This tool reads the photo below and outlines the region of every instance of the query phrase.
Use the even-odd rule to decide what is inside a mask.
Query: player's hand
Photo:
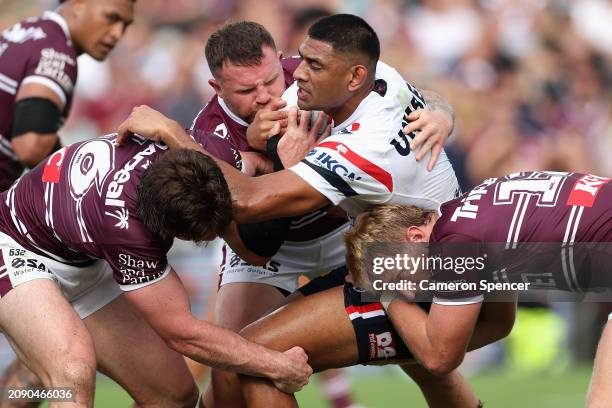
[[[299,111],[297,107],[292,107],[289,111],[287,128],[284,135],[280,139],[277,149],[279,157],[283,164],[284,168],[288,168],[296,164],[303,159],[310,150],[321,140],[328,136],[331,132],[331,124],[327,124],[327,115],[320,113],[310,130],[309,128],[311,115],[311,111]],[[319,129],[325,127],[323,133],[319,134]],[[277,123],[276,130],[280,131],[280,124]],[[300,118],[298,122],[298,114]]]
[[[149,106],[143,105],[134,108],[126,120],[121,123],[118,130],[117,144],[121,145],[131,137],[136,134],[156,142],[163,142],[169,145],[173,145],[174,139],[182,135],[188,137],[180,125]]]
[[[256,152],[240,152],[242,163],[242,172],[250,176],[254,176],[271,173],[274,171],[274,167],[272,161],[264,155],[260,153]]]
[[[247,129],[247,140],[250,147],[257,150],[262,151],[266,151],[266,142],[269,137],[278,134],[287,127],[288,112],[285,110],[280,110],[288,103],[284,100],[279,98],[274,100],[265,107],[259,110],[255,115],[254,119]],[[276,133],[273,133],[273,128]]]
[[[278,377],[273,380],[274,385],[283,392],[290,393],[294,393],[301,390],[309,381],[309,379],[313,372],[311,367],[307,364],[308,356],[302,348],[297,346],[283,353],[286,357],[286,361],[282,367]]]
[[[451,133],[454,125],[453,120],[447,113],[437,110],[419,109],[406,116],[408,123],[403,130],[405,134],[416,133],[414,138],[410,143],[411,150],[416,150],[420,145],[420,149],[416,155],[416,160],[419,161],[431,150],[431,157],[427,167],[430,172],[437,161],[442,149]]]

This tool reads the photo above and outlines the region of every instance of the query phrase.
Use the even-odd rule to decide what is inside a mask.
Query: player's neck
[[[369,94],[372,88],[366,86],[361,88],[353,94],[349,98],[344,104],[335,108],[331,108],[325,112],[333,119],[335,127],[341,124],[349,118],[357,109],[360,104]]]
[[[70,37],[73,46],[77,52],[77,55],[81,55],[84,51],[80,47],[78,44],[78,41],[76,41],[75,34],[77,31],[76,23],[73,17],[70,13],[69,5],[62,4],[54,11],[59,15],[66,21],[66,23]]]

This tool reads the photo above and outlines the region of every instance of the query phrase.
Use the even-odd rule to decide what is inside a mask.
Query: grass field
[[[485,402],[485,407],[500,408],[573,408],[582,406],[590,377],[591,367],[579,367],[555,376],[545,375],[533,375],[524,377],[496,372],[474,376],[470,380],[479,397]],[[374,375],[352,375],[353,383],[359,403],[368,408],[397,408],[401,407],[420,408],[426,406],[416,386],[395,370],[385,370]],[[95,407],[128,407],[132,401],[126,393],[109,380],[102,379],[98,382]],[[309,385],[298,397],[301,406],[311,408],[325,408],[327,404],[322,400],[315,379],[313,384]]]

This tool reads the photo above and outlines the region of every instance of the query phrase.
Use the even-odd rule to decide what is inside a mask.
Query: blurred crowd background
[[[364,17],[378,33],[382,44],[382,60],[393,66],[415,85],[440,92],[456,110],[456,127],[448,151],[464,190],[483,179],[522,170],[582,171],[610,177],[612,171],[612,0],[265,0],[137,0],[135,22],[106,63],[97,63],[87,57],[81,57],[74,109],[61,135],[65,143],[113,132],[136,104],[149,104],[187,126],[213,93],[207,82],[211,75],[204,58],[204,45],[209,34],[224,22],[245,19],[261,22],[273,35],[284,55],[294,55],[312,18],[323,13],[350,12]],[[596,312],[604,313],[602,306],[594,304],[553,306],[558,313],[524,318],[516,333],[542,331],[531,359],[543,359],[549,364],[559,356],[558,350],[572,350],[575,359],[591,358],[597,333],[602,323]],[[57,5],[56,0],[2,0],[0,4],[0,29]],[[521,334],[516,334],[511,347],[526,347]]]

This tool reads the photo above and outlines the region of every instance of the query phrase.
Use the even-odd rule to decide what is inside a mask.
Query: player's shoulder
[[[29,18],[13,25],[2,32],[2,40],[7,43],[19,46],[20,48],[39,49],[51,48],[66,55],[64,62],[71,65],[76,65],[76,61],[77,53],[71,42],[71,38],[66,21],[59,14],[52,12],[46,12],[40,17]]]
[[[293,83],[293,74],[299,65],[302,59],[299,55],[296,56],[288,57],[281,59],[281,64],[285,78],[286,85],[288,86]]]

